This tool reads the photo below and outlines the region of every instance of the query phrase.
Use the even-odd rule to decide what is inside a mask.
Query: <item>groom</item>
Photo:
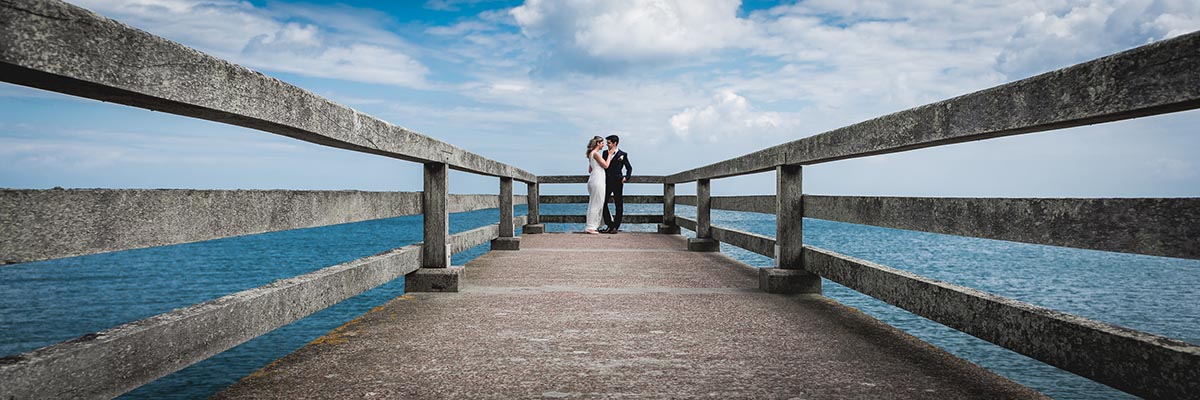
[[[622,222],[623,214],[623,185],[631,177],[632,169],[627,153],[618,148],[619,139],[618,135],[611,135],[606,138],[607,149],[603,152],[602,157],[607,158],[610,152],[615,152],[615,156],[605,171],[606,177],[606,184],[605,203],[603,209],[603,220],[608,228],[600,232],[611,234],[617,233]],[[611,195],[615,206],[615,220],[610,214],[608,208],[608,199]],[[625,175],[621,173],[622,168],[626,169]]]

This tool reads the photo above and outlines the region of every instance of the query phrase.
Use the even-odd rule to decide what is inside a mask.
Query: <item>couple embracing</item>
[[[623,185],[631,176],[632,168],[628,158],[628,154],[618,148],[619,136],[611,135],[606,138],[595,136],[589,142],[587,148],[587,155],[589,162],[589,175],[588,184],[589,200],[586,218],[585,233],[592,234],[606,233],[611,234],[617,233],[621,224],[623,215]],[[615,204],[615,218],[610,215],[607,205],[607,198],[611,195]],[[601,220],[605,223],[606,229],[598,230]],[[622,175],[622,169],[627,170]],[[607,144],[607,149],[602,148]]]

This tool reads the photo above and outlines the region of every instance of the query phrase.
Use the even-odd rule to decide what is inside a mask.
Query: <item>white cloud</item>
[[[587,0],[568,2],[540,0],[528,0],[521,6],[513,8],[510,12],[523,33],[528,37],[546,41],[555,48],[551,55],[567,58],[564,66],[572,69],[593,70],[597,67],[649,67],[656,63],[681,61],[689,57],[706,56],[710,51],[737,44],[738,39],[750,33],[750,23],[737,17],[740,0]]]
[[[315,77],[413,87],[425,87],[429,69],[404,51],[405,41],[398,36],[380,27],[379,16],[374,13],[343,7],[291,6],[279,9],[259,8],[247,2],[231,0],[134,0],[117,2],[98,0],[73,0],[79,5],[118,20],[252,68],[293,73]]]
[[[778,112],[757,112],[745,98],[731,91],[723,91],[713,96],[709,105],[689,108],[671,117],[669,121],[674,134],[685,139],[700,138],[713,142],[729,139],[777,132],[791,124]]]
[[[1152,42],[1177,36],[1200,29],[1200,2],[1193,0],[1112,0],[1106,1],[1066,1],[1056,7],[1039,11],[1024,17],[997,60],[997,68],[1011,79],[1021,78]]]

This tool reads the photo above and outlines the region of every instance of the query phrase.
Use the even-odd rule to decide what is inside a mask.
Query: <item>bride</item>
[[[605,185],[606,177],[605,172],[616,153],[612,152],[607,159],[601,156],[601,149],[604,142],[603,137],[595,136],[589,142],[587,146],[587,156],[589,160],[589,176],[588,183],[589,200],[586,218],[585,234],[598,234],[597,229],[601,222],[601,213],[605,203]]]

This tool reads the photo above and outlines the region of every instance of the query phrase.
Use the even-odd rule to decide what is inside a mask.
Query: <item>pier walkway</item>
[[[819,295],[786,296],[761,292],[756,269],[715,252],[687,252],[686,239],[678,235],[624,233],[616,235],[548,234],[523,236],[520,251],[491,251],[467,264],[461,293],[412,293],[391,301],[254,374],[217,396],[221,398],[627,398],[1035,398],[1041,395],[958,358],[849,308]]]

